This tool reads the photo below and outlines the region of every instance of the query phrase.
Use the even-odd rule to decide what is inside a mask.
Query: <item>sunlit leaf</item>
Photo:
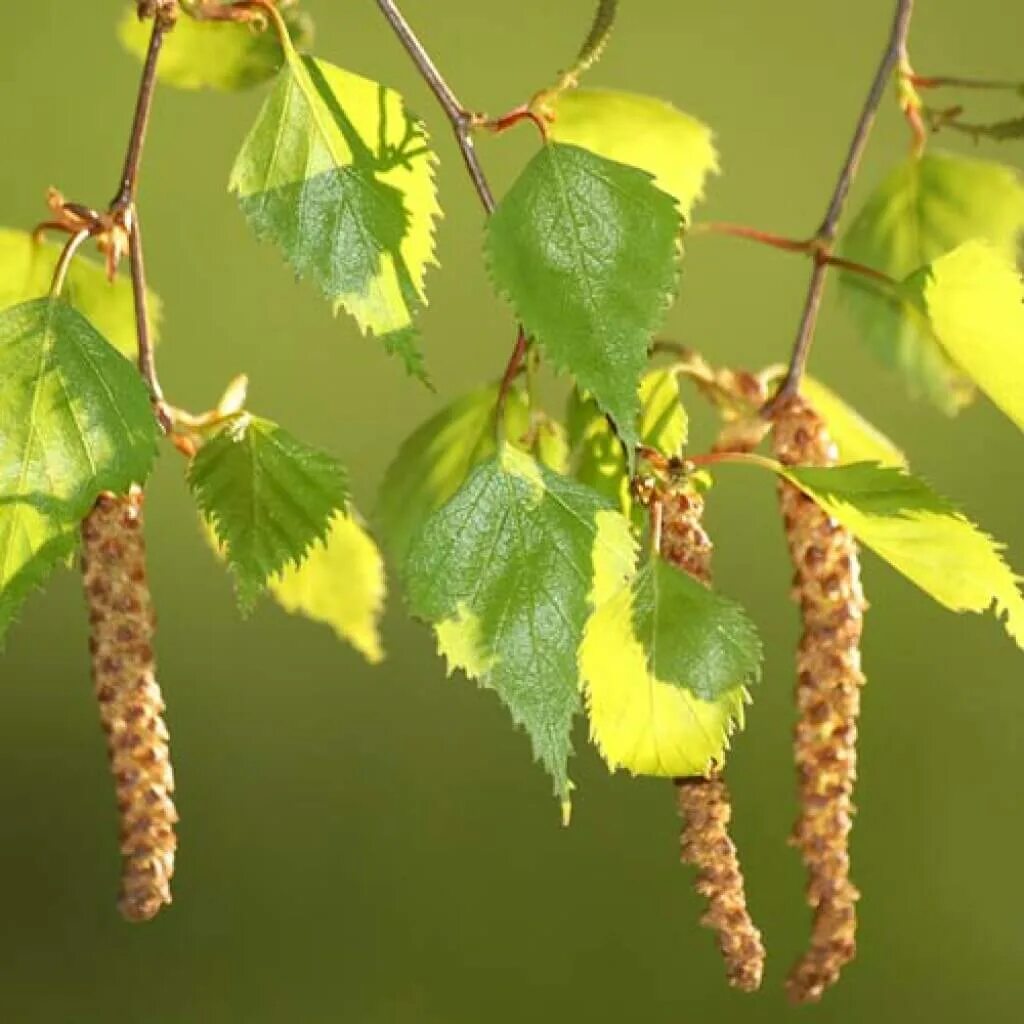
[[[713,763],[723,763],[730,734],[743,724],[746,693],[742,684],[746,671],[743,667],[713,702],[697,697],[693,690],[660,677],[658,669],[680,669],[676,659],[659,660],[649,632],[645,644],[637,634],[637,591],[649,593],[654,569],[645,570],[638,584],[634,576],[636,547],[623,520],[604,520],[604,547],[620,557],[597,559],[591,597],[592,611],[578,655],[592,737],[612,771],[621,766],[636,775],[683,777],[707,774]],[[704,637],[690,633],[697,643],[690,653],[698,652]],[[660,638],[664,628],[655,630]]]
[[[302,443],[274,423],[242,413],[203,446],[189,467],[189,484],[206,521],[213,528],[237,580],[240,604],[247,610],[270,578],[290,565],[300,566],[314,544],[326,541],[334,514],[345,509],[348,501],[347,473],[331,455]]]
[[[493,280],[557,369],[573,373],[579,386],[592,394],[602,410],[612,416],[631,451],[637,438],[638,384],[647,361],[651,336],[662,320],[676,288],[679,214],[672,199],[655,187],[647,173],[605,159],[575,146],[548,144],[539,152],[510,190],[489,222],[488,257]]]
[[[325,542],[315,544],[298,566],[290,565],[269,582],[268,590],[287,611],[330,626],[340,638],[349,643],[372,664],[378,664],[384,657],[379,628],[386,594],[386,586],[383,560],[374,542],[353,514],[337,514],[333,518]]]
[[[199,20],[183,15],[163,42],[157,76],[162,83],[182,89],[210,89],[230,91],[248,88],[266,81],[279,71],[286,58],[272,26],[261,31],[247,24]],[[145,58],[153,26],[151,21],[140,21],[133,3],[124,13],[118,27],[119,38],[127,50],[140,59]],[[312,40],[312,23],[310,17],[288,0],[278,5],[297,49],[306,49]]]
[[[0,636],[29,592],[43,583],[48,574],[74,547],[79,524],[102,491],[126,493],[132,484],[146,480],[156,452],[156,426],[146,390],[134,366],[121,356],[80,313],[63,301],[46,298],[23,303],[0,312]]]
[[[388,350],[399,353],[410,371],[423,376],[422,356],[417,347],[413,316],[426,304],[425,273],[434,259],[433,225],[439,211],[433,176],[434,159],[422,123],[407,112],[400,95],[382,85],[288,49],[286,66],[236,160],[229,184],[258,238],[275,241],[298,276],[310,278],[336,307],[349,311],[364,332],[376,333]]]
[[[1001,556],[1002,546],[971,523],[948,502],[920,480],[899,469],[870,463],[860,463],[834,468],[788,468],[780,471],[838,522],[937,601],[953,611],[981,613],[993,607],[1018,645],[1024,648],[1024,602],[1017,577]]]
[[[1024,284],[1016,264],[1003,253],[984,242],[969,242],[941,257],[907,283],[929,318],[936,336],[948,355],[1017,426],[1024,430]]]
[[[654,97],[605,89],[577,89],[539,100],[552,119],[548,131],[552,141],[579,146],[612,160],[639,168],[653,175],[657,187],[675,197],[683,217],[688,218],[694,205],[703,198],[707,176],[720,169],[711,131],[706,125],[663,100]]]
[[[402,444],[385,474],[379,493],[374,518],[389,553],[401,565],[412,536],[428,516],[446,502],[457,491],[476,464],[493,456],[496,450],[495,420],[499,387],[495,384],[481,388],[460,397],[422,424]],[[505,436],[511,441],[517,441],[528,431],[528,412],[524,392],[512,388],[505,406]]]
[[[851,226],[841,245],[841,256],[881,271],[899,282],[968,240],[985,240],[1009,258],[1016,259],[1019,235],[1024,225],[1024,186],[1017,171],[1003,165],[931,151],[900,166],[877,188]],[[865,339],[886,362],[900,370],[913,394],[923,395],[950,414],[972,399],[973,387],[936,339],[929,321],[899,289],[888,289],[856,273],[843,274],[844,295]]]
[[[63,291],[64,298],[88,320],[102,336],[128,357],[134,357],[137,345],[135,315],[131,283],[125,275],[119,274],[110,285],[104,267],[80,254],[71,264]],[[0,228],[0,310],[31,300],[48,296],[61,245],[53,242],[35,244],[30,233]],[[153,340],[157,340],[163,307],[156,295],[149,291],[148,302]]]
[[[571,787],[566,766],[571,750],[571,725],[580,705],[576,656],[587,616],[600,517],[618,517],[598,495],[575,482],[551,472],[506,443],[495,458],[480,465],[450,501],[429,518],[412,542],[403,570],[411,612],[435,626],[439,647],[453,669],[457,667],[495,691],[531,737],[535,755],[550,773],[558,798],[567,803]]]

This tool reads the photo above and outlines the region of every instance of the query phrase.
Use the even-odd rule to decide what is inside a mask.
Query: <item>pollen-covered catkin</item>
[[[727,832],[732,810],[726,781],[715,771],[706,778],[682,778],[675,780],[679,809],[683,822],[681,834],[681,860],[697,869],[696,890],[709,903],[701,923],[715,932],[726,967],[728,982],[735,988],[749,992],[759,988],[763,975],[765,952],[760,932],[753,923],[747,907],[744,880],[735,845]],[[676,491],[665,496],[662,502],[661,537],[661,556],[708,586],[711,579],[712,543],[702,524],[703,499],[690,491]]]
[[[860,646],[864,601],[855,539],[793,485],[783,482],[780,487],[780,503],[795,573],[793,594],[801,609],[804,628],[797,655],[797,720],[794,743],[801,809],[791,840],[801,853],[808,876],[807,899],[814,915],[809,947],[788,977],[787,988],[794,1003],[818,1001],[856,953],[856,902],[860,895],[851,880],[848,844],[854,810],[852,797],[856,774],[856,744],[861,685]],[[785,465],[835,465],[837,454],[823,419],[799,396],[786,402],[775,414],[773,440],[776,455]]]
[[[89,613],[93,680],[116,788],[120,825],[120,848],[123,859],[119,911],[129,922],[150,920],[171,900],[170,884],[174,868],[177,814],[171,797],[174,789],[162,695],[155,678],[153,646],[155,619],[146,573],[141,491],[135,489],[128,497],[102,495],[83,524],[83,574]]]

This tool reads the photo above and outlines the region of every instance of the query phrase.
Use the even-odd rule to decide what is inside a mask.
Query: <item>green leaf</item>
[[[426,303],[424,274],[434,259],[433,221],[440,214],[433,177],[434,158],[422,123],[409,114],[397,92],[321,61],[302,57],[289,48],[285,68],[236,160],[229,184],[258,238],[274,240],[297,275],[311,279],[335,307],[349,311],[364,332],[376,333],[388,350],[399,353],[410,372],[425,375],[412,318]]]
[[[627,515],[632,507],[625,456],[621,446],[596,403],[575,391],[570,395],[568,416],[570,443],[575,456],[575,477],[618,504]],[[647,372],[641,381],[639,390],[641,405],[639,420],[639,434],[641,443],[660,452],[669,458],[680,456],[688,435],[688,418],[681,400],[678,375],[672,367]]]
[[[228,91],[245,89],[266,82],[279,71],[286,58],[273,27],[260,31],[249,25],[229,22],[202,21],[183,15],[163,42],[157,77],[164,84],[187,90],[208,89]],[[140,21],[133,3],[124,13],[118,27],[119,40],[129,52],[141,60],[147,53],[152,27],[152,21]],[[303,50],[312,42],[312,19],[286,0],[279,6],[295,46]]]
[[[271,579],[268,589],[280,605],[290,612],[330,626],[341,639],[349,643],[372,664],[380,663],[384,656],[380,635],[380,620],[384,607],[386,588],[383,560],[373,540],[353,514],[336,513],[332,521],[325,542],[314,546],[299,566],[286,566],[278,577]]]
[[[898,167],[875,191],[849,229],[841,248],[842,257],[873,267],[900,281],[968,240],[986,240],[1011,259],[1016,259],[1019,234],[1024,226],[1024,187],[1016,171],[1003,165],[931,151]],[[934,335],[929,322],[901,291],[886,289],[855,273],[842,274],[843,293],[866,341],[889,364],[903,373],[912,394],[925,396],[950,415],[970,401],[974,391],[968,379],[950,359]]]
[[[780,472],[822,507],[833,518],[942,605],[954,611],[984,612],[993,605],[998,616],[1005,614],[1007,631],[1024,649],[1024,602],[1017,577],[1001,556],[1002,546],[971,523],[947,500],[935,493],[927,484],[897,468],[861,463],[833,468],[779,468]]]
[[[719,170],[718,158],[710,128],[667,102],[654,97],[605,89],[578,89],[552,96],[542,94],[538,99],[540,110],[552,119],[548,130],[549,138],[555,142],[579,146],[606,158],[644,170],[653,176],[655,185],[676,198],[682,217],[688,219],[695,204],[703,198],[708,175]]]
[[[119,273],[112,285],[107,281],[105,268],[80,254],[72,263],[66,279],[62,296],[90,322],[98,332],[126,356],[134,357],[137,345],[134,304],[130,279]],[[61,246],[54,243],[35,243],[29,233],[0,228],[0,310],[34,299],[48,297]],[[162,303],[150,290],[148,296],[152,334],[156,340],[162,314]]]
[[[517,723],[522,724],[532,738],[534,753],[554,779],[555,792],[566,804],[571,787],[567,772],[572,722],[580,704],[576,658],[588,612],[588,598],[597,561],[608,558],[629,564],[629,551],[607,550],[597,541],[602,521],[619,522],[619,534],[628,537],[628,524],[596,494],[575,482],[550,472],[506,443],[495,458],[479,466],[451,500],[426,521],[410,547],[403,573],[412,614],[433,624],[450,669],[459,668],[497,692]]]
[[[935,334],[946,353],[1017,426],[1024,430],[1024,284],[1016,264],[1002,252],[983,242],[966,243],[937,260],[908,281],[908,289],[930,320]]]
[[[613,418],[631,450],[637,439],[638,383],[647,361],[651,336],[661,322],[677,284],[679,214],[672,199],[655,187],[647,173],[610,161],[575,146],[549,144],[536,155],[490,219],[487,246],[490,269],[497,288],[509,300],[527,330],[535,336],[557,368],[573,373],[581,389],[591,392],[601,408]]]
[[[498,385],[494,384],[476,390],[458,398],[417,428],[403,443],[386,472],[379,491],[374,520],[389,552],[399,566],[404,559],[412,537],[426,519],[454,495],[476,464],[493,456],[496,450],[495,419]],[[517,440],[527,432],[529,414],[524,393],[519,389],[512,389],[506,403],[505,435],[511,440]]]
[[[741,684],[755,681],[759,674],[762,652],[757,630],[740,605],[716,593],[692,577],[657,558],[641,570],[633,584],[633,620],[636,634],[647,653],[651,671],[656,678],[688,689],[703,700],[714,701]]]
[[[77,521],[57,509],[47,509],[46,502],[1,498],[0,503],[0,648],[7,630],[27,597],[45,584],[54,568],[66,560],[75,549],[78,539]]]
[[[872,462],[894,466],[907,466],[907,457],[896,444],[833,391],[817,379],[804,374],[801,384],[801,391],[810,404],[821,416],[828,426],[828,431],[837,449],[839,463]],[[776,383],[783,378],[786,368],[779,365],[768,370],[768,383]]]
[[[143,483],[155,457],[157,433],[148,395],[135,368],[97,333],[90,323],[63,301],[46,298],[23,303],[0,312],[0,637],[25,599],[75,547],[78,526],[102,491],[126,493],[133,483]]]
[[[304,444],[272,422],[242,413],[200,449],[189,468],[189,483],[199,507],[224,549],[237,581],[240,604],[247,611],[269,579],[290,564],[298,566],[315,543],[326,541],[334,514],[345,509],[348,499],[347,475],[343,467],[329,454]]]
[[[591,596],[592,611],[579,652],[579,666],[585,692],[591,735],[611,770],[622,766],[635,775],[682,777],[705,775],[714,764],[723,764],[730,735],[743,725],[747,695],[741,681],[759,659],[737,659],[731,689],[725,680],[727,672],[716,673],[723,689],[715,701],[704,700],[687,687],[661,678],[658,669],[668,669],[692,679],[686,665],[700,659],[700,649],[708,638],[687,629],[697,644],[681,662],[676,656],[663,657],[653,641],[661,641],[682,623],[664,623],[642,642],[637,630],[637,607],[650,606],[656,568],[647,567],[638,579],[634,573],[636,545],[622,519],[605,523],[604,538],[606,549],[626,552],[627,558],[595,560],[594,582]]]

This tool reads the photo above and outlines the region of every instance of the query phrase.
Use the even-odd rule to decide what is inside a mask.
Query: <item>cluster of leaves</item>
[[[530,104],[548,134],[487,223],[484,250],[493,282],[540,353],[574,385],[564,417],[541,410],[520,383],[487,386],[453,401],[408,438],[385,476],[374,520],[403,580],[412,614],[430,623],[447,664],[495,692],[525,731],[567,808],[573,721],[585,713],[592,738],[610,767],[657,776],[698,776],[722,761],[759,673],[762,645],[742,608],[664,562],[630,485],[639,467],[662,487],[711,485],[683,463],[688,424],[679,389],[686,364],[650,369],[651,344],[677,291],[684,230],[718,160],[709,128],[661,100],[618,91],[576,88],[575,78],[604,46],[614,4],[604,4],[576,68]],[[299,52],[308,27],[296,6],[284,4],[284,24],[296,34],[255,33],[245,25],[184,20],[168,39],[163,79],[179,87],[229,89],[272,83],[230,174],[230,187],[257,237],[274,242],[291,268],[426,379],[415,319],[424,305],[439,208],[427,130],[393,90]],[[108,289],[94,264],[75,263],[63,299],[46,296],[54,253],[15,233],[3,233],[0,328],[0,633],[29,591],[74,550],[77,525],[101,492],[145,481],[157,440],[148,395],[129,361],[133,310],[123,281]],[[1024,189],[1017,174],[995,164],[930,153],[898,168],[869,201],[843,241],[843,255],[893,279],[889,286],[853,273],[843,277],[849,304],[868,339],[911,383],[949,411],[961,406],[975,385],[1024,428],[1024,293],[1014,259],[1024,215]],[[248,411],[238,394],[186,427],[194,450],[187,477],[214,547],[233,571],[244,610],[266,589],[286,608],[329,624],[373,661],[382,656],[377,626],[384,597],[383,559],[350,503],[346,471],[336,459]],[[835,469],[792,469],[756,456],[748,460],[788,479],[936,600],[953,610],[982,612],[993,605],[1024,647],[1024,599],[996,544],[907,471],[901,451],[820,383],[808,381],[808,394],[832,426],[844,463]],[[144,48],[139,29],[127,14],[121,36],[133,52]]]

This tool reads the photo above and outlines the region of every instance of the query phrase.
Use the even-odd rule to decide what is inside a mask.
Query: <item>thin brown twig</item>
[[[919,89],[940,88],[944,87],[983,90],[1006,91],[1024,91],[1024,81],[992,80],[971,77],[951,76],[946,75],[938,76],[912,74],[908,76],[911,84]]]
[[[496,206],[495,198],[477,155],[472,136],[473,129],[478,119],[463,106],[440,72],[425,48],[398,7],[394,0],[377,0],[380,9],[446,114],[454,133],[464,161],[480,200],[488,214],[493,213]]]
[[[487,120],[470,112],[460,101],[439,70],[422,43],[398,7],[394,0],[377,0],[380,9],[444,111],[452,127],[466,167],[477,194],[488,216],[494,213],[497,204],[475,148],[472,136],[473,128],[487,124]],[[521,324],[517,329],[516,341],[501,381],[496,406],[496,429],[500,430],[509,389],[523,367],[530,341]]]
[[[739,238],[759,243],[779,250],[815,256],[819,251],[822,243],[816,238],[803,240],[790,238],[749,226],[729,222],[714,221],[697,223],[688,234],[714,234]],[[870,266],[828,254],[820,257],[823,263],[891,285],[897,283],[889,275]]]
[[[128,231],[130,268],[136,324],[138,367],[149,391],[155,414],[164,432],[169,433],[172,425],[158,378],[153,348],[141,232],[136,202],[140,169],[147,131],[151,117],[159,58],[166,33],[173,26],[173,18],[159,8],[156,13],[141,77],[120,186],[110,208],[112,213],[119,215]]]
[[[885,50],[877,69],[824,217],[815,235],[814,266],[788,370],[779,390],[763,411],[769,417],[782,401],[798,392],[814,337],[838,226],[869,139],[872,128],[890,79],[899,65],[907,59],[907,40],[915,0],[897,0],[893,23]]]

